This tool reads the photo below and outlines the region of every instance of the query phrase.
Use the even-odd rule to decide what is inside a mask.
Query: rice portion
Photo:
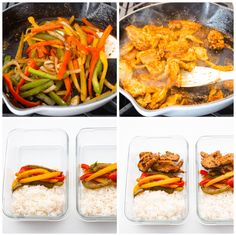
[[[200,217],[206,220],[229,220],[233,219],[233,193],[229,191],[218,194],[213,195],[207,194],[201,191],[199,193],[199,199],[198,206]]]
[[[117,202],[116,204],[117,194],[116,187],[112,186],[109,186],[98,189],[89,189],[82,187],[81,190],[81,196],[79,204],[80,204],[80,213],[85,216],[116,216],[116,215],[117,206],[116,208]]]
[[[134,199],[134,215],[137,220],[147,220],[145,221],[152,220],[179,220],[184,218],[186,209],[185,198],[185,196],[183,192],[175,192],[171,194],[169,194],[164,191],[144,191],[144,192],[137,195]]]
[[[26,185],[13,192],[12,197],[12,212],[17,216],[57,216],[63,213],[65,204],[65,195],[63,186],[56,186],[50,189],[40,185],[34,186],[28,186]]]

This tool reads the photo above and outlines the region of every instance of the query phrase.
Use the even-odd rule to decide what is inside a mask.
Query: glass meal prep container
[[[90,165],[96,162],[109,163],[116,163],[116,128],[112,127],[102,127],[100,128],[86,128],[82,129],[77,136],[76,145],[76,153],[77,151],[76,158],[76,201],[77,211],[81,219],[85,221],[92,222],[112,222],[116,221],[116,216],[112,215],[103,215],[105,216],[97,215],[87,215],[82,212],[82,206],[81,201],[82,203],[83,193],[84,187],[80,180],[80,176],[84,174],[81,168],[81,164],[85,164]],[[89,199],[88,202],[89,205]]]
[[[217,136],[203,136],[199,138],[196,144],[196,194],[197,214],[199,219],[202,224],[209,225],[233,225],[233,220],[231,219],[213,220],[207,219],[207,218],[203,216],[203,213],[200,207],[201,195],[201,191],[202,193],[201,186],[200,188],[199,183],[201,180],[200,170],[205,168],[201,166],[201,157],[200,152],[202,151],[208,153],[212,153],[219,150],[222,154],[232,153],[234,152],[233,137],[234,136],[228,135],[222,135]],[[216,195],[212,195],[210,196],[214,196]]]
[[[69,175],[68,170],[68,136],[63,130],[55,129],[36,130],[16,129],[9,133],[7,141],[5,159],[3,190],[3,211],[6,216],[12,219],[20,221],[58,221],[63,219],[66,215],[68,208],[68,198],[69,190],[68,179]],[[12,183],[15,178],[15,173],[18,172],[21,167],[26,165],[37,165],[57,170],[62,171],[65,176],[64,185],[64,208],[61,214],[56,216],[17,216],[12,213],[12,192],[11,187]]]
[[[136,224],[157,225],[177,225],[182,223],[186,218],[188,214],[189,208],[189,190],[188,185],[189,171],[188,164],[189,166],[188,153],[188,145],[187,141],[183,138],[179,136],[170,136],[166,137],[134,137],[129,145],[128,158],[128,162],[126,178],[125,202],[124,205],[125,215],[128,220]],[[134,206],[135,206],[133,194],[133,189],[136,184],[136,179],[141,175],[141,171],[138,169],[137,165],[139,161],[139,153],[142,152],[164,153],[168,151],[179,154],[181,159],[184,161],[183,165],[181,169],[185,172],[177,175],[182,177],[185,183],[183,191],[184,201],[184,209],[183,218],[176,220],[154,220],[146,219],[142,220],[137,218],[135,215]]]

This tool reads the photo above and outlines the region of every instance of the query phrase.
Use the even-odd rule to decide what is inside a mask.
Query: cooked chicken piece
[[[153,171],[158,171],[167,173],[172,172],[172,173],[181,172],[181,168],[183,164],[183,160],[181,160],[177,163],[170,160],[159,160],[158,162],[154,164],[151,168]]]
[[[168,67],[169,71],[169,82],[167,82],[169,87],[174,86],[180,87],[179,86],[181,85],[181,81],[182,77],[181,76],[180,67],[178,61],[175,59],[168,59],[167,62]]]
[[[215,153],[210,154],[203,152],[200,153],[201,157],[202,157],[201,162],[202,166],[207,169],[211,169],[218,168],[225,165],[229,165],[233,166],[234,160],[234,154],[232,153],[227,154],[223,156],[220,151],[213,152]]]
[[[224,94],[223,94],[222,90],[213,88],[212,90],[211,88],[208,98],[208,102],[210,102],[218,100],[224,98]]]
[[[145,108],[147,108],[148,104],[150,104],[152,101],[152,95],[150,93],[146,93],[144,96],[140,96],[136,98],[137,103],[141,106]]]
[[[153,93],[151,100],[152,101],[148,104],[147,108],[150,109],[157,109],[161,104],[166,99],[168,90],[167,88],[163,87],[164,88],[160,88],[158,92]]]
[[[176,94],[169,96],[168,97],[166,101],[160,106],[160,108],[164,108],[164,107],[176,105],[181,104],[181,103],[183,99],[183,95],[181,94],[176,93]]]
[[[187,35],[183,38],[189,40],[195,43],[202,44],[203,44],[203,41],[192,35]]]
[[[166,65],[165,61],[155,61],[151,62],[145,65],[150,74],[160,74],[164,73],[165,69],[165,65]]]
[[[198,23],[190,21],[184,20],[174,20],[170,21],[168,25],[170,29],[186,30],[190,30],[197,31],[201,29],[202,25]]]
[[[130,61],[134,60],[132,61],[136,61],[136,56],[138,52],[136,49],[134,49],[132,50],[126,54],[122,56],[122,60]],[[139,63],[139,61],[136,62]]]
[[[179,162],[179,155],[167,151],[166,153],[161,156],[160,157],[160,153],[144,152],[142,152],[139,154],[140,160],[138,164],[139,171],[146,172],[150,169],[157,171],[168,173],[169,172],[181,172],[181,168],[183,164],[183,162],[181,159]]]
[[[170,58],[181,59],[185,53],[187,53],[189,49],[189,44],[187,40],[182,40],[180,41],[171,41],[166,45],[165,50],[165,57],[166,59]]]
[[[228,90],[231,91],[233,91],[234,87],[234,81],[232,80],[228,80],[230,81],[224,81],[223,83],[223,87]]]
[[[130,66],[126,60],[120,60],[119,65],[119,73],[120,71],[119,75],[120,83],[123,85],[124,84],[127,79],[128,81],[132,79],[133,73],[132,67]]]
[[[182,61],[179,61],[179,64],[180,68],[190,72],[195,68],[196,64],[196,62],[195,61],[186,63]]]
[[[151,46],[151,45],[148,34],[141,28],[136,27],[136,26],[131,25],[127,27],[126,26],[126,30],[128,35],[129,40],[133,42],[132,43],[136,49],[141,50],[146,50],[152,47]]]
[[[222,166],[216,169],[222,174],[224,174],[230,171],[233,171],[234,169],[235,168],[231,165],[226,165]]]
[[[120,51],[120,55],[121,57],[129,53],[130,52],[134,49],[134,45],[131,43],[129,42],[125,44],[121,47]]]
[[[147,49],[149,50],[145,50],[137,53],[137,59],[141,59],[139,60],[144,64],[148,64],[154,61],[159,61],[161,60],[161,56],[158,51],[157,49]]]
[[[224,36],[219,32],[215,30],[211,30],[208,35],[207,37],[210,50],[211,49],[216,50],[220,50],[224,49],[225,45],[224,40]]]
[[[146,172],[152,167],[154,163],[158,161],[159,157],[159,152],[158,154],[154,154],[151,152],[142,152],[139,154],[140,160],[138,164],[138,167],[140,171],[145,172]]]
[[[119,66],[120,74],[119,73],[120,82],[123,88],[134,97],[141,96],[145,95],[146,91],[146,86],[137,80],[135,79],[133,79],[133,71],[131,66],[124,60],[120,60]]]
[[[166,151],[166,153],[161,155],[160,158],[160,160],[168,160],[175,161],[179,161],[180,157],[179,155],[168,151]]]
[[[189,48],[187,52],[183,54],[181,58],[180,59],[181,61],[188,62],[192,62],[196,63],[197,57],[195,52],[194,49],[190,48]]]
[[[206,48],[200,47],[192,47],[192,48],[194,51],[196,55],[197,59],[204,61],[207,61],[208,59],[208,57]]]

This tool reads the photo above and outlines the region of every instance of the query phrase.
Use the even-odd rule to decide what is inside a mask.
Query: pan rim
[[[62,3],[64,2],[20,2],[13,5],[3,10],[2,13],[4,13],[11,9],[20,5],[27,4],[39,4],[37,3],[49,4],[53,3],[54,5],[55,3],[59,4],[57,3],[62,4],[72,4],[70,3],[79,4],[88,4],[88,2],[84,1],[86,2],[70,2],[64,3],[66,2]],[[100,4],[103,5],[107,5],[105,6],[114,10],[118,10],[115,7],[108,5],[104,2],[95,2]]]
[[[161,3],[161,2],[159,3],[153,3],[147,6],[145,6],[130,13],[119,19],[119,23],[120,22],[131,15],[136,13],[142,10],[153,7],[154,6],[162,5],[171,4],[178,4],[183,2],[167,2]],[[185,2],[183,3],[185,4],[198,4],[207,3],[217,6],[221,8],[225,8],[225,9],[230,11],[233,12],[234,12],[234,9],[231,9],[227,7],[220,5],[214,2]]]

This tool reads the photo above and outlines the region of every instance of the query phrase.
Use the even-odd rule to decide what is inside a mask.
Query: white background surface
[[[193,175],[195,168],[194,164],[195,158],[195,144],[200,136],[209,135],[233,135],[233,118],[211,118],[213,117],[205,118],[165,118],[144,118],[128,119],[121,118],[119,121],[119,154],[118,165],[122,168],[118,168],[119,180],[119,185],[118,190],[120,199],[118,209],[119,218],[118,225],[119,232],[124,233],[157,233],[155,234],[164,233],[233,233],[233,226],[207,226],[200,224],[196,214],[195,193],[195,181]],[[189,143],[190,177],[189,181],[190,185],[190,204],[189,215],[183,225],[175,226],[147,226],[135,225],[127,220],[124,214],[124,202],[125,192],[126,170],[128,154],[128,147],[131,140],[136,136],[168,136],[171,135],[180,135],[186,138]]]
[[[76,137],[78,133],[81,128],[90,127],[116,127],[116,122],[115,118],[88,118],[83,117],[79,118],[33,118],[31,117],[27,118],[3,118],[3,144],[3,157],[4,157],[7,135],[12,129],[21,128],[25,129],[26,128],[32,129],[59,128],[64,129],[68,133],[70,142],[69,143],[70,172],[70,201],[68,213],[68,217],[64,220],[57,222],[19,222],[13,221],[3,216],[2,224],[3,232],[6,233],[116,233],[116,223],[91,223],[85,222],[80,219],[76,210],[75,188],[74,184],[75,176],[75,145]]]

